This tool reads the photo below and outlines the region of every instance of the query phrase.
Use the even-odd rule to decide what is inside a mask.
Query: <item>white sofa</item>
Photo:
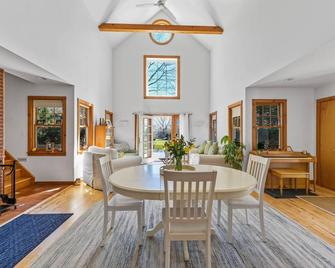
[[[98,172],[99,158],[104,156],[109,155],[112,161],[113,172],[127,167],[140,165],[142,162],[142,158],[139,156],[130,156],[118,159],[118,150],[111,148],[102,148],[94,146],[90,146],[88,151],[83,153],[83,181],[88,185],[95,189],[102,190],[101,179]]]
[[[190,151],[189,158],[190,164],[210,165],[214,165],[219,166],[229,167],[229,166],[225,161],[223,155],[219,154],[212,155],[206,154],[199,154],[199,152],[197,148],[195,148]]]

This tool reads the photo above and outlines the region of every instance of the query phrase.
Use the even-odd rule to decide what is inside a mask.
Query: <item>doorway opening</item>
[[[165,153],[164,146],[166,142],[172,140],[174,137],[179,136],[179,115],[162,115],[156,114],[154,115],[147,115],[142,117],[142,135],[144,136],[139,139],[143,141],[142,144],[142,157],[150,161],[157,161],[161,158],[165,158]]]

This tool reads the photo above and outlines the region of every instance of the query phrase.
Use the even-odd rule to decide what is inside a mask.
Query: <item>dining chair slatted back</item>
[[[202,223],[206,222],[210,225],[212,212],[213,196],[215,186],[217,173],[216,171],[204,172],[188,172],[168,171],[164,171],[165,208],[166,218],[171,223],[176,222],[180,223],[185,222],[202,222]]]
[[[249,157],[247,168],[247,173],[248,173],[256,178],[257,182],[255,191],[260,195],[260,200],[264,199],[263,198],[264,190],[267,177],[267,175],[270,163],[270,159],[250,154]]]
[[[100,173],[100,178],[102,179],[102,183],[101,181],[104,197],[104,201],[107,202],[108,202],[110,191],[111,193],[111,187],[109,182],[108,181],[110,176],[113,172],[113,170],[111,160],[109,156],[106,156],[99,158],[100,165],[98,165],[98,169]]]

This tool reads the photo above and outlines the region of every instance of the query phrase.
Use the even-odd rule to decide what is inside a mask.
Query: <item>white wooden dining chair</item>
[[[98,170],[102,179],[102,183],[104,202],[104,219],[103,226],[102,239],[101,246],[103,246],[107,233],[108,218],[108,214],[111,210],[112,213],[110,229],[114,227],[115,217],[116,211],[137,211],[138,227],[138,241],[141,246],[142,242],[142,228],[144,225],[144,201],[131,198],[118,194],[113,193],[111,199],[109,198],[112,188],[111,184],[109,182],[109,178],[113,171],[111,160],[109,156],[104,156],[99,159],[100,163]]]
[[[265,230],[264,219],[263,204],[264,190],[270,163],[270,159],[250,154],[247,167],[247,173],[248,173],[256,178],[257,182],[255,190],[254,190],[258,195],[257,199],[249,195],[245,197],[227,200],[226,199],[225,203],[228,207],[228,240],[231,244],[232,240],[232,236],[233,214],[233,209],[245,209],[247,224],[248,222],[248,218],[247,209],[259,209],[260,227],[263,238],[265,238]]]
[[[185,244],[187,252],[187,241],[196,240],[204,240],[206,244],[206,266],[211,268],[211,216],[212,212],[213,196],[215,186],[217,171],[203,172],[190,172],[164,171],[164,182],[165,208],[163,209],[164,239],[165,261],[165,267],[170,267],[170,247],[171,241],[183,241],[184,245],[184,253],[185,251]]]

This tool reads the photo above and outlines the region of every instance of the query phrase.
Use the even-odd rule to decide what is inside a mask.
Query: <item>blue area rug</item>
[[[22,215],[1,227],[0,228],[0,267],[13,267],[36,247],[70,217],[74,214],[70,213],[65,213],[63,214],[26,214]]]

